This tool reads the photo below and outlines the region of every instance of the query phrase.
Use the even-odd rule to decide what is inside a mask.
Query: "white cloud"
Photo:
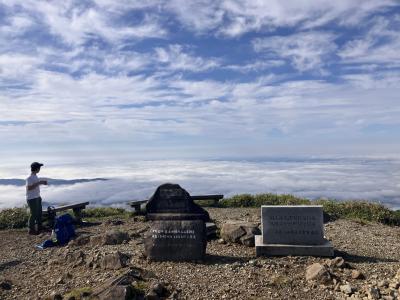
[[[387,67],[399,67],[400,63],[400,38],[399,34],[400,22],[400,15],[389,18],[376,18],[371,21],[372,25],[367,31],[367,32],[358,38],[348,41],[338,53],[344,63],[374,64],[387,65]]]
[[[218,1],[203,0],[197,1],[173,0],[175,1],[168,1],[165,7],[167,10],[172,12],[176,15],[178,19],[188,30],[201,33],[213,30],[215,28],[220,25],[223,21],[224,12],[221,8]]]
[[[156,61],[164,65],[170,70],[179,70],[188,71],[199,72],[215,68],[219,66],[220,64],[217,59],[207,59],[197,56],[185,51],[183,45],[171,45],[166,48],[155,48],[156,57]]]
[[[63,42],[69,45],[81,45],[87,40],[97,36],[102,38],[109,42],[114,43],[127,39],[140,39],[152,37],[164,37],[167,33],[164,27],[160,26],[157,16],[146,15],[140,22],[134,25],[119,25],[116,21],[125,11],[121,9],[110,12],[87,3],[79,5],[74,1],[70,0],[61,2],[40,2],[29,0],[23,1],[15,1],[11,3],[6,3],[10,9],[24,9],[26,13],[33,16],[38,19],[47,26],[49,31],[54,35],[61,38]]]
[[[295,68],[300,71],[315,70],[315,69],[321,71],[325,63],[324,59],[334,52],[336,49],[336,45],[334,41],[336,35],[328,32],[303,32],[287,36],[276,36],[254,39],[253,44],[255,50],[264,54],[279,58],[288,59]]]
[[[286,63],[282,60],[261,60],[250,63],[244,64],[238,64],[228,65],[224,66],[224,68],[244,73],[253,72],[257,72],[270,69],[272,68],[279,67],[285,64]]]
[[[400,207],[400,187],[398,183],[400,179],[400,162],[395,160],[342,159],[326,160],[304,160],[300,159],[296,161],[263,161],[259,162],[227,161],[155,161],[133,162],[125,161],[120,163],[116,162],[110,166],[65,166],[55,167],[48,165],[42,171],[42,176],[59,178],[64,174],[79,176],[106,177],[111,177],[111,181],[103,181],[77,184],[69,186],[47,186],[42,188],[42,195],[44,200],[53,204],[69,203],[75,201],[70,199],[81,199],[78,201],[90,201],[92,205],[124,205],[127,201],[137,199],[147,199],[159,184],[167,182],[178,183],[192,194],[223,194],[227,197],[239,193],[292,193],[296,195],[313,198],[322,197],[329,197],[339,199],[365,199],[385,202],[396,207]],[[0,208],[21,206],[25,203],[24,196],[24,187],[0,186]]]

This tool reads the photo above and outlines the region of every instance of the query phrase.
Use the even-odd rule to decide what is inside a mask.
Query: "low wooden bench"
[[[223,199],[224,195],[218,194],[214,194],[210,195],[201,195],[191,196],[192,200],[196,201],[201,200],[212,200],[214,201],[214,205],[218,203],[220,199]],[[140,210],[141,205],[148,202],[148,200],[139,200],[135,201],[129,201],[128,204],[133,208],[135,212],[139,212]]]
[[[45,210],[42,211],[42,215],[48,219],[49,226],[52,227],[54,226],[55,217],[57,212],[63,211],[67,210],[72,209],[74,214],[75,220],[78,224],[82,223],[82,213],[81,215],[82,210],[86,208],[87,205],[89,205],[89,202],[83,202],[79,203],[75,203],[67,205],[56,207],[50,206]]]

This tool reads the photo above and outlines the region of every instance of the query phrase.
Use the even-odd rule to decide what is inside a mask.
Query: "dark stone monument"
[[[188,192],[176,184],[167,183],[158,187],[146,206],[147,220],[154,221],[145,236],[145,251],[148,259],[156,261],[164,261],[168,260],[177,261],[182,261],[199,260],[203,259],[206,251],[207,239],[206,222],[209,221],[209,215],[207,211],[193,202]]]
[[[146,215],[148,220],[202,220],[207,223],[210,220],[208,212],[194,202],[189,193],[177,184],[166,183],[158,187],[153,195],[149,200],[146,206]]]

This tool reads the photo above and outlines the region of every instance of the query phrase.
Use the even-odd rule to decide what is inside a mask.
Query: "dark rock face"
[[[174,220],[168,221],[155,221],[145,236],[145,247],[146,255],[150,260],[159,261],[165,261],[167,260],[178,261],[202,260],[206,251],[206,244],[207,244],[205,223],[201,220],[182,220],[180,221]]]
[[[158,187],[153,195],[148,202],[146,206],[147,218],[151,220],[167,220],[176,219],[183,220],[200,219],[207,223],[210,220],[208,212],[198,205],[194,203],[188,192],[182,188],[177,184],[166,183]]]
[[[121,253],[117,251],[117,252],[110,254],[106,255],[103,259],[101,263],[102,268],[105,269],[119,269],[125,267],[127,264],[127,257]]]

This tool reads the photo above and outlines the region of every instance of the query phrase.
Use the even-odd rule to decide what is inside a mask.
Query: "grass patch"
[[[395,211],[388,208],[380,203],[364,201],[357,201],[353,200],[345,201],[340,201],[329,199],[310,200],[305,198],[296,197],[288,194],[275,194],[267,193],[254,195],[248,194],[242,194],[233,196],[222,200],[219,204],[220,207],[259,207],[262,205],[322,205],[325,213],[333,220],[342,218],[355,220],[359,222],[375,222],[390,225],[400,226],[400,210]]]
[[[262,205],[304,205],[311,204],[311,201],[308,199],[296,197],[292,195],[288,194],[280,194],[264,193],[262,194],[258,194],[254,195],[250,194],[243,194],[235,195],[230,198],[227,198],[220,201],[219,204],[220,207],[259,207]]]
[[[82,217],[85,218],[97,218],[116,217],[127,218],[131,217],[135,214],[122,208],[101,207],[96,207],[98,208],[89,208],[82,211]]]
[[[27,223],[29,218],[29,214],[26,207],[22,207],[24,208],[18,208],[4,209],[0,211],[0,229],[22,228],[23,228],[27,227]]]
[[[70,293],[65,294],[63,298],[66,299],[68,299],[72,298],[77,300],[84,299],[88,299],[89,297],[92,293],[92,289],[89,287],[85,287],[77,289],[76,289],[69,292]]]

